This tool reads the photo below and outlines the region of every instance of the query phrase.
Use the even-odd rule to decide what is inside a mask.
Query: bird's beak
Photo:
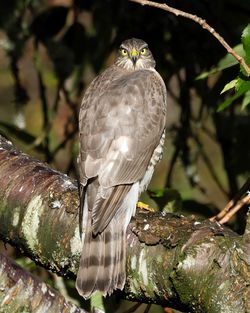
[[[134,48],[131,52],[131,59],[133,63],[134,67],[138,59],[139,54],[138,53]]]

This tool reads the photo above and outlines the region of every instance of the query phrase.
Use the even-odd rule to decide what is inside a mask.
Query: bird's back
[[[79,122],[80,140],[80,151],[78,160],[81,186],[81,208],[85,217],[84,221],[85,235],[83,250],[76,285],[79,292],[83,297],[87,298],[93,294],[96,290],[100,290],[104,295],[111,293],[114,289],[122,289],[125,283],[126,273],[126,230],[131,217],[135,213],[136,205],[141,191],[146,188],[153,173],[155,163],[161,158],[166,118],[166,90],[162,79],[152,66],[154,62],[150,54],[145,56],[145,64],[149,68],[144,68],[144,63],[138,60],[138,68],[128,65],[123,58],[127,55],[123,51],[121,58],[93,81],[85,93],[80,110]],[[144,41],[125,42],[129,49],[131,43],[131,59],[134,50],[133,45],[141,52],[144,48]]]

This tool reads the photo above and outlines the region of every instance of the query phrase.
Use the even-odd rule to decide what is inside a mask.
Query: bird
[[[155,166],[162,157],[165,135],[166,123],[167,93],[165,84],[162,78],[155,68],[156,63],[147,43],[140,39],[133,38],[123,41],[119,48],[117,57],[112,65],[111,65],[92,81],[84,94],[79,113],[79,154],[77,160],[79,170],[80,210],[80,226],[83,236],[83,246],[76,281],[76,289],[83,298],[88,299],[97,291],[101,292],[103,296],[111,295],[115,289],[124,289],[126,278],[126,230],[131,219],[135,215],[136,207],[140,194],[146,190],[154,171]]]

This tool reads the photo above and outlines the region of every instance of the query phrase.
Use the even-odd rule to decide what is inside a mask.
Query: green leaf
[[[225,86],[223,90],[225,89],[225,87],[231,83],[234,84],[235,89],[236,93],[230,97],[220,104],[217,110],[217,112],[219,112],[223,110],[233,103],[233,102],[241,96],[242,96],[250,91],[250,81],[246,81],[240,78],[239,78],[232,81]],[[229,87],[228,89],[230,89]],[[245,101],[247,101],[246,99]],[[235,83],[232,83],[233,82]],[[243,107],[243,104],[242,105]]]
[[[237,99],[244,94],[245,91],[241,90],[238,91],[232,96],[228,98],[218,106],[217,112],[221,112],[222,111],[229,106]]]
[[[235,83],[235,88],[236,92],[239,91],[243,91],[241,92],[245,93],[250,90],[250,81],[247,81],[241,78],[238,78],[236,84]]]
[[[211,75],[238,64],[238,62],[232,55],[228,53],[219,61],[217,65],[210,70],[206,72],[201,73],[196,79],[198,80],[200,79],[204,79]],[[236,52],[238,54],[243,57],[245,57],[245,52],[242,44],[238,44],[233,48]]]
[[[207,78],[208,76],[212,76],[211,75],[216,73],[217,72],[218,72],[216,68],[214,68],[209,71],[203,72],[195,78],[197,79],[195,80],[201,80]]]
[[[243,99],[241,107],[243,111],[243,109],[244,109],[249,105],[250,101],[250,90],[246,92],[244,99]]]
[[[227,53],[218,63],[217,67],[218,71],[220,71],[235,65],[239,63],[238,62],[230,53]],[[236,53],[243,57],[245,56],[245,51],[244,53],[243,45],[242,44],[238,44],[233,48]]]
[[[227,91],[235,87],[236,83],[237,83],[238,79],[235,79],[225,85],[223,89],[220,94],[222,94]]]
[[[241,39],[243,44],[244,50],[248,53],[250,53],[250,24],[248,24],[246,28],[243,31]]]
[[[249,66],[250,64],[250,24],[248,24],[246,28],[243,31],[241,39],[243,44],[243,47],[245,51],[246,56],[245,57],[245,61]],[[241,66],[241,71],[243,74],[248,76],[245,69]]]

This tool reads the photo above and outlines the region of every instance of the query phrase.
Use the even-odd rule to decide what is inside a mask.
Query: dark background
[[[249,174],[250,155],[249,116],[249,106],[243,111],[240,106],[241,97],[221,113],[216,111],[227,95],[219,95],[225,84],[235,78],[239,70],[238,65],[216,73],[203,80],[196,79],[201,73],[214,67],[227,52],[213,36],[193,21],[178,17],[161,10],[124,1],[110,0],[83,1],[43,1],[13,0],[0,3],[0,133],[12,140],[25,152],[45,161],[55,168],[76,178],[76,157],[78,149],[78,111],[84,90],[94,77],[113,62],[117,48],[123,40],[132,37],[141,38],[147,42],[156,60],[158,70],[164,79],[168,92],[168,117],[166,147],[163,161],[158,166],[150,186],[151,190],[158,189],[163,190],[170,187],[178,190],[182,198],[182,213],[187,214],[193,213],[207,217],[216,214],[242,186]],[[243,0],[197,1],[193,0],[181,1],[167,1],[167,4],[202,17],[232,46],[239,45],[242,31],[249,22],[250,10],[250,2]],[[243,209],[229,225],[238,232],[243,233],[245,212]],[[146,193],[143,198],[156,208],[156,205]],[[9,249],[10,254],[15,253]]]

